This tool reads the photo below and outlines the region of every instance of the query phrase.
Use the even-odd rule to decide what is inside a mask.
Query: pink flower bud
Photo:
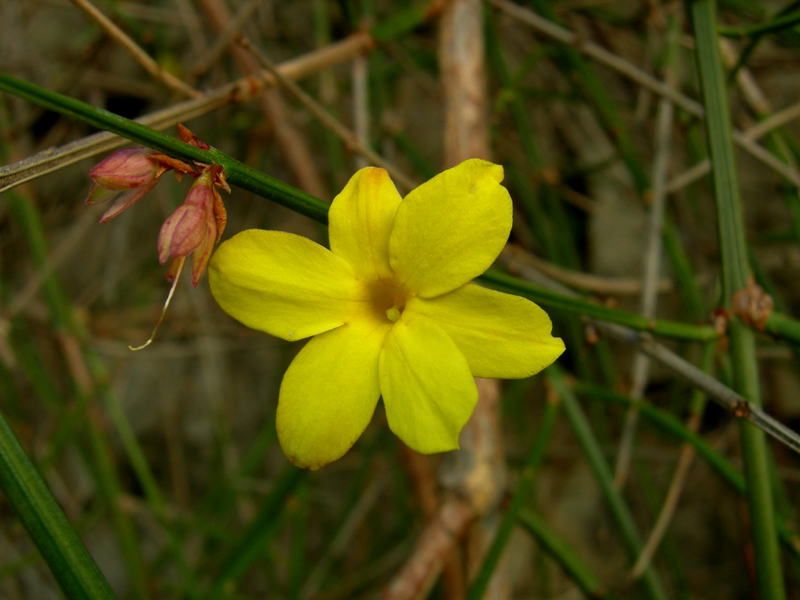
[[[85,204],[95,204],[105,202],[123,192],[101,219],[101,223],[112,219],[131,206],[153,188],[159,179],[170,167],[164,165],[152,156],[154,152],[146,148],[134,148],[117,151],[93,167],[88,176],[94,181]]]
[[[185,203],[176,209],[174,213],[165,221],[160,231],[158,239],[158,247],[159,263],[164,264],[168,257],[181,258],[186,256],[197,248],[206,236],[208,227],[204,207]]]
[[[218,237],[218,221],[217,214],[220,210],[221,200],[215,189],[211,172],[205,172],[194,183],[185,200],[165,222],[161,229],[158,240],[159,261],[163,264],[169,257],[182,258],[193,252],[192,271],[192,283],[196,287],[203,274],[210,258],[211,252]]]
[[[161,175],[159,163],[148,156],[153,152],[146,148],[132,148],[118,151],[94,166],[89,173],[90,178],[97,184],[108,190],[121,191],[144,187],[155,181]]]

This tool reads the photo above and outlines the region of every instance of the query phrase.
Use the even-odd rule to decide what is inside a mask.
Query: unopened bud
[[[153,152],[146,148],[131,148],[116,152],[99,163],[90,171],[89,176],[94,181],[85,204],[95,204],[105,202],[118,195],[117,199],[101,219],[101,223],[112,219],[134,204],[155,186],[158,180],[169,168],[153,158]]]
[[[179,206],[176,210],[163,224],[158,237],[158,254],[160,263],[164,264],[169,257],[178,258],[184,257],[196,249],[206,235],[207,223],[203,207],[185,203]]]
[[[158,240],[159,261],[163,264],[170,257],[176,259],[185,257],[194,252],[192,263],[192,283],[196,287],[207,266],[211,253],[220,233],[218,225],[221,219],[224,228],[224,208],[220,197],[214,186],[215,173],[210,170],[205,172],[195,181],[184,202],[165,222],[161,229]]]
[[[146,148],[132,148],[118,151],[94,166],[89,173],[90,178],[97,184],[109,190],[121,191],[139,188],[149,185],[159,177],[160,164],[149,157],[152,151]]]

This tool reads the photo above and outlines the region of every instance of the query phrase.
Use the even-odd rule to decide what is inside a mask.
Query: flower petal
[[[524,378],[537,373],[555,361],[564,351],[563,340],[551,336],[552,324],[549,317],[539,306],[524,298],[483,288],[474,284],[467,284],[461,288],[433,299],[410,298],[407,302],[405,312],[422,315],[438,324],[450,337],[466,359],[474,376],[489,378]]]
[[[159,178],[159,163],[151,158],[152,150],[144,147],[119,150],[96,165],[90,170],[89,177],[97,183],[107,189],[120,191],[136,189],[151,184]]]
[[[84,204],[89,205],[99,204],[107,201],[111,198],[119,193],[119,191],[107,189],[96,183],[92,183],[87,199],[85,200]]]
[[[339,458],[352,447],[371,419],[379,397],[378,360],[388,326],[374,327],[358,321],[314,337],[293,360],[284,377],[280,391],[276,425],[280,444],[287,458],[298,467],[316,469]]]
[[[422,453],[432,453],[458,449],[458,434],[471,415],[477,401],[477,390],[465,358],[442,328],[431,321],[418,316],[409,318],[405,314],[392,328],[386,339],[380,359],[380,382],[389,428],[411,448]]]
[[[104,223],[109,221],[117,216],[132,206],[151,190],[155,187],[157,180],[143,187],[130,190],[122,193],[114,202],[108,210],[101,216],[100,223]]]
[[[277,231],[247,230],[222,243],[211,259],[209,273],[210,288],[218,304],[230,315],[245,325],[291,341],[318,334],[342,325],[346,320],[352,299],[358,292],[358,285],[348,264],[320,245],[298,235]]]
[[[390,262],[397,274],[398,282],[422,297],[433,297],[455,289],[484,272],[499,254],[507,240],[512,225],[512,202],[506,189],[499,184],[503,177],[503,167],[478,159],[471,159],[438,175],[409,193],[398,208],[390,240]]]
[[[196,288],[205,271],[211,257],[216,238],[216,232],[213,224],[209,224],[206,229],[206,234],[200,244],[195,250],[192,258],[191,275],[192,286]]]
[[[385,170],[368,166],[355,173],[343,190],[334,200],[329,211],[329,235],[331,251],[346,260],[353,268],[358,277],[365,280],[389,278],[393,275],[389,261],[389,239],[396,211],[402,199]]]

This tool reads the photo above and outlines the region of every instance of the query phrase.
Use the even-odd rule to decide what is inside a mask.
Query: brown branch
[[[200,92],[194,89],[164,70],[124,32],[109,19],[88,0],[71,0],[76,6],[82,10],[93,20],[113,39],[124,49],[155,79],[161,82],[172,90],[182,95],[197,98],[203,96]]]
[[[298,85],[288,78],[283,76],[278,69],[264,53],[253,46],[248,39],[240,36],[237,40],[240,45],[252,53],[261,66],[273,75],[282,87],[290,93],[306,107],[323,125],[329,129],[343,141],[347,147],[359,153],[365,157],[373,164],[385,169],[393,179],[397,183],[407,191],[414,189],[419,184],[394,165],[376,153],[363,142],[358,135],[346,127],[326,110],[322,105],[301,89]]]
[[[263,94],[259,98],[262,110],[272,125],[276,139],[289,168],[293,174],[298,187],[319,198],[327,198],[329,194],[313,159],[313,155],[304,137],[299,134],[291,122],[288,109],[280,97],[273,93],[268,92]],[[224,3],[219,0],[200,0],[200,5],[207,16],[209,21],[219,34],[223,34],[231,18],[230,11]],[[257,74],[260,70],[258,63],[251,54],[231,41],[229,47],[238,66],[245,74]]]
[[[456,498],[449,498],[440,507],[435,517],[420,536],[408,560],[386,589],[383,596],[384,600],[423,600],[435,583],[448,557],[459,541],[465,534],[474,517],[473,511],[469,504]]]
[[[599,45],[583,39],[575,33],[544,18],[532,11],[506,0],[487,0],[491,4],[515,18],[527,24],[541,33],[560,42],[574,46],[577,50],[625,76],[642,86],[670,100],[676,105],[695,116],[703,118],[705,113],[702,104],[682,94],[641,69]],[[734,130],[733,137],[735,144],[772,169],[785,177],[795,185],[800,186],[800,171],[780,160],[740,130]]]

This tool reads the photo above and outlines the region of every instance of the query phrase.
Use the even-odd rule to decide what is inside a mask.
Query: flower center
[[[376,281],[368,284],[371,309],[371,311],[378,320],[384,322],[387,320],[393,323],[398,321],[405,307],[407,294],[404,290],[392,284],[381,281]]]
[[[394,298],[394,303],[392,307],[386,310],[386,315],[389,320],[393,322],[397,322],[400,317],[405,306],[405,296],[401,294],[397,294]]]

